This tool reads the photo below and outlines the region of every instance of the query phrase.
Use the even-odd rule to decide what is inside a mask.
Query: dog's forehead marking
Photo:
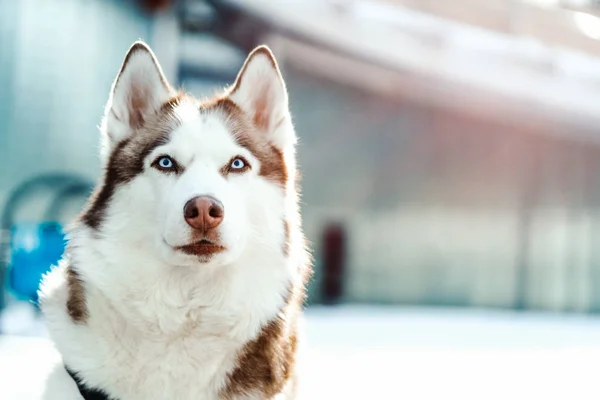
[[[255,124],[241,108],[228,97],[218,97],[201,103],[186,98],[175,108],[174,113],[180,122],[179,128],[174,129],[171,140],[175,140],[177,136],[183,137],[188,135],[177,135],[177,132],[186,132],[201,146],[209,146],[212,155],[221,154],[222,158],[227,151],[229,157],[234,156],[231,152],[242,147],[252,154],[260,163],[259,175],[266,179],[283,187],[288,179],[288,175],[283,152],[272,144],[268,139],[268,134]],[[182,138],[181,143],[188,141]]]
[[[207,112],[203,112],[189,103],[185,103],[173,110],[180,120],[180,125],[171,132],[169,142],[166,146],[173,149],[186,158],[191,158],[192,156],[207,157],[216,159],[229,158],[241,147],[234,138],[235,133],[230,130],[225,117],[219,110],[211,110]]]
[[[259,175],[266,179],[283,187],[287,181],[288,177],[288,173],[284,157],[283,151],[274,146],[269,140],[269,134],[263,131],[263,128],[257,126],[241,108],[229,98],[216,98],[207,104],[203,105],[203,109],[209,111],[214,109],[219,111],[223,117],[226,124],[234,139],[238,145],[245,148],[254,155],[254,157],[260,161],[260,168]]]

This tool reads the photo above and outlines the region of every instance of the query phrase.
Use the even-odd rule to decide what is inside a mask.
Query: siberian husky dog
[[[306,281],[311,269],[299,215],[295,153],[296,136],[290,115],[286,88],[273,53],[263,45],[250,53],[234,84],[217,97],[201,101],[173,90],[165,78],[153,52],[143,42],[136,42],[129,50],[111,90],[101,127],[103,176],[85,209],[69,231],[69,244],[63,259],[44,279],[40,291],[40,302],[50,336],[63,358],[59,381],[48,382],[46,399],[190,400],[213,399],[297,399],[299,328]]]

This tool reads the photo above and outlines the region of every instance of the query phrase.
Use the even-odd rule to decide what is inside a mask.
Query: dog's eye
[[[158,159],[157,163],[159,167],[166,169],[169,169],[173,168],[174,164],[174,162],[169,157],[165,156]]]
[[[235,156],[237,157],[232,158],[228,165],[224,166],[223,173],[242,173],[251,168],[248,162],[244,157],[240,156]]]
[[[172,171],[176,170],[177,166],[177,165],[173,159],[168,156],[161,156],[155,160],[153,164],[157,169],[164,171]]]
[[[246,164],[244,160],[240,158],[236,158],[232,160],[230,167],[232,169],[238,169],[236,170],[243,169],[246,165]]]

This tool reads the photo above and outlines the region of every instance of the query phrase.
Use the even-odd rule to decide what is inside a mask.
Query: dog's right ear
[[[106,106],[102,129],[109,148],[104,150],[110,150],[117,144],[131,135],[142,126],[147,118],[158,111],[164,102],[168,101],[173,92],[165,77],[159,64],[151,49],[144,42],[138,41],[131,46],[126,55],[120,70],[115,80]]]

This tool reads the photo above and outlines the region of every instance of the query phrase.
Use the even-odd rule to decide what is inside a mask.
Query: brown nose
[[[189,200],[184,207],[184,217],[189,226],[197,230],[204,232],[217,227],[222,222],[224,215],[224,209],[222,203],[216,199],[210,196],[198,196]]]

